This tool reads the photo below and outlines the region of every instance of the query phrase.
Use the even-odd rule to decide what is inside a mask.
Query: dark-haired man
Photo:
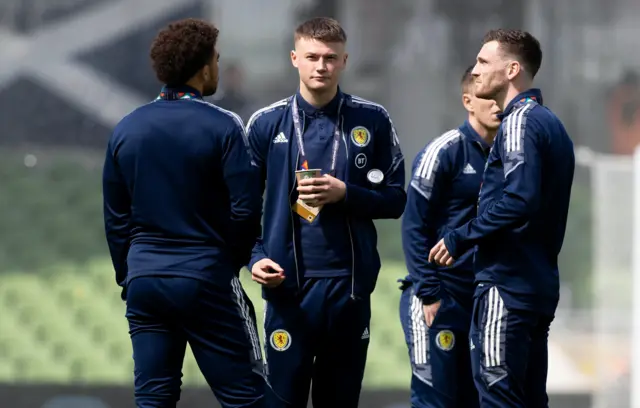
[[[463,105],[469,114],[466,122],[460,127],[449,131],[431,141],[417,156],[413,164],[413,174],[407,194],[407,202],[402,223],[403,248],[409,274],[401,286],[400,317],[408,348],[412,368],[411,403],[414,408],[472,408],[478,406],[478,397],[473,381],[468,340],[474,292],[473,249],[469,250],[450,267],[439,267],[428,262],[428,251],[446,232],[465,224],[476,215],[477,201],[487,156],[501,122],[496,115],[501,112],[494,101],[479,98],[474,95],[474,81],[471,65],[461,79]]]
[[[495,100],[502,109],[502,123],[489,156],[480,195],[478,216],[463,226],[448,233],[430,252],[430,260],[447,266],[469,249],[477,245],[475,265],[477,284],[470,337],[475,381],[480,395],[481,407],[548,407],[546,387],[548,353],[547,348],[548,333],[559,298],[558,257],[564,238],[575,163],[573,144],[560,120],[543,104],[540,90],[532,88],[532,82],[541,65],[542,55],[539,42],[529,33],[517,30],[492,30],[486,34],[474,68],[475,92],[478,97]]]
[[[103,180],[105,229],[118,284],[122,286],[133,349],[136,405],[141,408],[175,407],[180,395],[182,366],[188,342],[206,380],[223,407],[262,407],[265,381],[253,307],[243,290],[237,276],[240,268],[248,263],[252,247],[259,233],[261,208],[259,172],[250,160],[242,122],[235,114],[202,101],[202,96],[214,94],[218,80],[217,29],[204,21],[189,19],[172,23],[158,34],[153,43],[150,54],[157,77],[165,85],[156,101],[139,108],[126,117],[116,126],[107,148]]]
[[[380,267],[374,219],[401,217],[405,203],[403,158],[394,127],[387,112],[382,106],[342,92],[337,85],[347,61],[345,49],[346,35],[337,21],[326,18],[316,18],[303,23],[294,32],[295,49],[291,53],[292,64],[298,69],[300,84],[296,94],[256,112],[248,121],[247,132],[253,156],[267,182],[263,234],[256,244],[250,265],[254,281],[263,285],[263,296],[266,300],[265,327],[269,382],[274,392],[268,402],[270,407],[306,407],[311,383],[313,405],[317,408],[357,408],[370,337],[370,295],[374,288]]]

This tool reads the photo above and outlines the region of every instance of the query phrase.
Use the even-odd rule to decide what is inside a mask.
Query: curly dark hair
[[[537,74],[542,62],[542,53],[539,41],[531,34],[525,31],[513,29],[496,29],[488,32],[484,37],[483,44],[493,41],[498,42],[503,50],[518,59],[532,78]]]
[[[203,20],[189,18],[173,22],[159,32],[152,44],[150,54],[153,68],[159,81],[169,86],[178,86],[183,85],[190,79],[204,66],[212,59],[219,32],[215,26]]]

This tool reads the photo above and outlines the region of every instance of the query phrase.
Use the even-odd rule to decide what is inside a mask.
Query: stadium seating
[[[132,360],[123,303],[119,299],[119,291],[112,280],[113,274],[109,259],[104,258],[84,265],[55,266],[53,270],[39,274],[5,273],[0,275],[0,297],[2,304],[0,311],[0,381],[119,383],[128,382],[132,377]],[[408,376],[406,351],[397,315],[399,291],[395,280],[404,273],[399,265],[389,265],[382,270],[380,282],[373,300],[373,314],[371,342],[366,381],[368,385],[390,386],[406,384]],[[204,383],[190,352],[184,366],[184,383],[191,385]],[[260,325],[262,306],[258,285],[248,280],[248,272],[244,270],[243,283],[255,305]]]

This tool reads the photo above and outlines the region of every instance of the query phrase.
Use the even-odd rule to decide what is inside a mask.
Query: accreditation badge
[[[312,207],[305,203],[304,203],[299,197],[292,207],[293,211],[297,213],[301,217],[310,223],[314,221],[317,216],[322,208],[322,206],[318,207]],[[321,177],[321,169],[311,169],[307,170],[302,170],[296,171],[296,178],[298,182],[305,179]]]

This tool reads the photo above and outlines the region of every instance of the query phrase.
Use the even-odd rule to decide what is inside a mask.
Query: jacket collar
[[[321,114],[330,115],[335,115],[337,112],[340,100],[343,96],[342,92],[339,87],[337,92],[333,99],[327,104],[322,107],[318,108],[315,107],[306,101],[301,95],[299,90],[297,91],[295,96],[299,107],[306,115],[312,116],[316,116]]]
[[[158,98],[159,99],[173,100],[184,99],[202,99],[201,93],[197,90],[187,85],[171,87],[165,85],[162,89]]]
[[[517,95],[516,97],[512,99],[502,113],[497,116],[502,120],[505,117],[509,115],[515,108],[521,106],[526,103],[533,100],[542,106],[543,102],[542,95],[540,89],[532,88]]]
[[[466,137],[470,140],[474,142],[480,143],[484,150],[491,147],[476,131],[471,125],[467,119],[463,125],[458,128],[463,134]]]

